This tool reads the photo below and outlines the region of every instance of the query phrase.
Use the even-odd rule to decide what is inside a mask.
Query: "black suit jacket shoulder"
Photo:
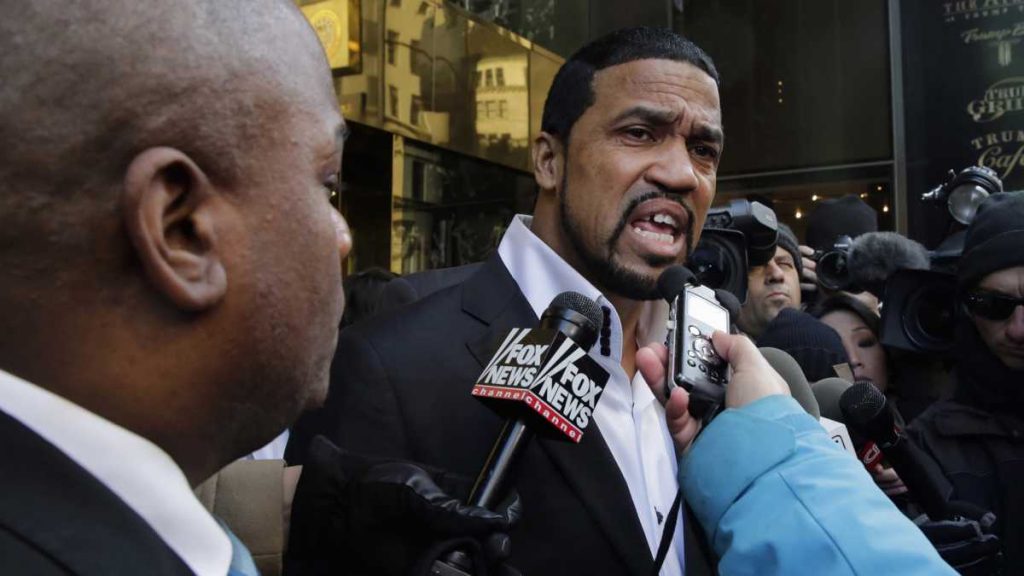
[[[52,445],[7,414],[0,412],[0,454],[4,454],[4,462],[0,467],[0,575],[45,575],[54,574],[99,575],[186,575],[192,573],[179,557],[164,543],[148,524],[105,486]]]

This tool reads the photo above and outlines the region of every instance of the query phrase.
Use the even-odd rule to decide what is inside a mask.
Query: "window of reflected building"
[[[384,131],[353,122],[349,122],[351,133],[345,144],[341,177],[341,192],[333,198],[335,205],[346,217],[350,225],[354,241],[352,251],[344,263],[346,274],[372,267],[388,268],[390,264],[391,229],[390,214],[392,191],[392,172],[390,159],[392,155],[392,135]]]
[[[514,213],[531,213],[535,196],[535,183],[530,174],[406,139],[402,145],[402,184],[394,189],[391,228],[391,270],[397,273],[408,274],[428,269],[462,265],[484,260],[495,250]]]

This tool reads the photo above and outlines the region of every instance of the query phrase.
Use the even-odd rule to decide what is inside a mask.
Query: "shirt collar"
[[[531,231],[533,216],[517,214],[506,231],[498,248],[498,254],[539,319],[555,296],[566,291],[576,291],[610,310],[611,330],[611,356],[621,362],[622,346],[622,326],[616,310],[596,287]],[[668,305],[662,299],[646,302],[638,324],[637,339],[639,344],[644,345],[654,342],[664,343],[667,332],[666,321],[668,314]]]
[[[195,496],[183,472],[165,452],[148,440],[40,387],[0,370],[0,409],[19,421],[50,443],[99,480],[151,526],[160,537],[196,575],[226,574],[231,560],[232,550],[228,537]]]

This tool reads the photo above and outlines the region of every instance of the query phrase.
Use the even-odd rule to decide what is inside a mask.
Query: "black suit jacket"
[[[191,571],[143,519],[94,477],[49,443],[9,415],[0,411],[0,454],[4,455],[0,468],[0,575],[34,575],[67,574],[104,576],[111,575],[191,575]]]
[[[496,253],[467,279],[406,307],[342,331],[332,370],[331,389],[320,427],[334,442],[353,451],[412,460],[474,477],[489,453],[503,421],[470,395],[470,390],[499,341],[511,327],[535,326],[539,320]],[[590,425],[580,445],[535,437],[523,455],[515,485],[524,505],[524,516],[512,535],[513,564],[527,576],[579,574],[650,576],[654,563],[625,482],[596,424]],[[700,552],[687,545],[688,575],[710,572]]]

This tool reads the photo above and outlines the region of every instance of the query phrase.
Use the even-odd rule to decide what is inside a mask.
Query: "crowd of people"
[[[494,253],[482,263],[396,278],[380,270],[349,277],[343,293],[341,264],[353,245],[347,222],[331,205],[348,129],[338,109],[327,58],[302,13],[288,0],[41,2],[3,3],[0,22],[0,380],[0,574],[635,574],[1013,574],[1024,570],[1024,256],[1024,194],[993,194],[967,229],[958,274],[955,354],[935,361],[953,371],[954,393],[931,404],[908,394],[900,358],[881,345],[879,322],[885,294],[829,293],[816,285],[814,250],[781,224],[774,257],[748,271],[748,291],[730,332],[715,332],[712,345],[730,368],[723,409],[712,420],[692,416],[686,389],[666,387],[668,306],[657,289],[660,273],[687,260],[700,239],[726,140],[715,64],[699,47],[667,29],[637,28],[615,31],[583,46],[560,68],[549,91],[532,157],[538,196],[532,214],[514,216]],[[608,376],[593,422],[579,444],[537,435],[516,459],[511,487],[488,509],[465,501],[505,422],[469,393],[502,338],[513,328],[533,327],[557,294],[574,290],[597,304],[604,320],[590,357]],[[868,467],[842,450],[794,397],[800,394],[756,346],[789,352],[811,383],[837,376],[878,388],[901,410],[898,426],[941,473],[949,517],[919,517],[912,490],[891,490],[899,475],[882,465]],[[864,207],[845,199],[823,206],[857,216],[851,229],[816,231],[827,247],[841,234],[864,235]],[[244,459],[289,429],[286,461]]]

